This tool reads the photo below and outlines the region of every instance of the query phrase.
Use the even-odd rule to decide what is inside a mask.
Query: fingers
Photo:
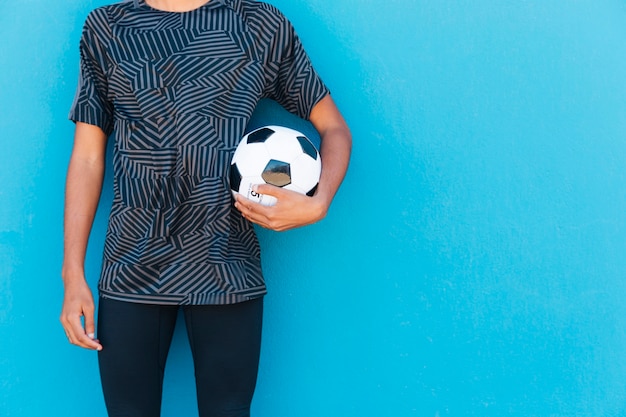
[[[65,301],[60,320],[69,342],[74,345],[84,348],[95,350],[102,350],[102,345],[95,338],[95,331],[94,308],[92,303],[82,304],[84,303]]]
[[[86,323],[90,321],[91,323],[90,328],[86,325],[84,329],[81,320],[81,316],[77,315],[70,315],[62,317],[62,324],[69,342],[74,345],[84,348],[95,350],[102,350],[102,345],[95,338],[95,330],[93,324],[93,315],[91,315],[91,319],[85,319]]]
[[[253,201],[246,198],[239,194],[235,195],[235,206],[241,213],[243,217],[252,222],[258,224],[262,225],[262,218],[266,217],[261,213],[266,207]]]
[[[98,350],[102,350],[102,346],[95,338],[95,308],[92,294],[86,282],[82,276],[77,277],[75,275],[72,279],[64,278],[65,293],[60,321],[64,329],[69,342],[77,346],[89,349]]]
[[[277,199],[276,205],[269,207],[264,206],[248,199],[238,194],[235,195],[235,207],[241,212],[243,217],[252,222],[265,228],[276,231],[282,231],[314,223],[324,217],[319,214],[324,211],[319,209],[315,199],[295,192],[268,185],[256,185],[255,191],[262,194],[271,195]]]
[[[95,334],[94,311],[92,310],[87,310],[86,312],[85,310],[84,321],[84,328],[85,332],[92,340]]]
[[[89,340],[83,340],[89,346],[97,350],[101,350],[102,346],[100,345],[99,341],[95,340],[95,325],[94,312],[93,310],[84,316],[85,330],[82,335],[84,338],[85,334]]]
[[[271,214],[275,208],[275,206],[265,206],[256,202],[246,198],[242,195],[236,193],[235,198],[235,206],[241,213],[244,218],[264,228],[273,229],[271,225]]]
[[[278,200],[278,198],[286,193],[286,192],[287,191],[282,188],[271,185],[265,184],[260,184],[253,186],[253,191],[260,194],[270,195],[276,197]]]

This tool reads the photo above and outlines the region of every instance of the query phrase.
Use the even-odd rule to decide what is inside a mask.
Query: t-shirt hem
[[[100,288],[99,291],[99,296],[103,298],[119,301],[143,304],[164,305],[223,305],[240,303],[263,297],[267,294],[267,288],[263,287],[252,288],[240,291],[236,293],[215,293],[183,294],[173,294],[169,295],[161,294],[139,294],[121,293]]]

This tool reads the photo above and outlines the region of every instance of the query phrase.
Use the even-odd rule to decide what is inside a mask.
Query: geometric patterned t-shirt
[[[226,304],[240,302],[263,296],[266,292],[261,266],[259,245],[252,225],[234,208],[229,185],[228,169],[232,155],[259,100],[263,98],[274,99],[290,112],[306,119],[316,103],[329,93],[314,69],[289,21],[273,6],[251,0],[211,0],[200,8],[187,12],[169,12],[153,9],[142,0],[132,0],[95,9],[87,16],[80,43],[80,81],[69,119],[95,125],[114,138],[113,165],[114,195],[106,237],[99,291],[103,297],[132,302],[163,304]]]

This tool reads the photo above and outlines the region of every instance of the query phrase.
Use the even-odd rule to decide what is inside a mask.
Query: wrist
[[[61,277],[63,281],[66,285],[77,281],[84,280],[84,269],[82,265],[78,266],[74,266],[64,265],[61,272]]]
[[[312,206],[315,214],[316,220],[317,221],[321,220],[326,217],[330,204],[331,200],[323,195],[325,194],[317,193],[312,198],[313,202]]]

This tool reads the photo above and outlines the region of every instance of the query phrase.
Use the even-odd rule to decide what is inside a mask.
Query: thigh
[[[201,417],[244,417],[249,416],[252,398],[256,384],[259,361],[263,308],[263,298],[235,304],[218,306],[195,306],[185,307],[185,318],[194,361],[199,412]]]
[[[164,368],[176,321],[178,307],[131,303],[100,298],[98,315],[98,337],[104,348],[98,354],[102,386],[106,405],[110,417],[158,417],[160,413]]]

